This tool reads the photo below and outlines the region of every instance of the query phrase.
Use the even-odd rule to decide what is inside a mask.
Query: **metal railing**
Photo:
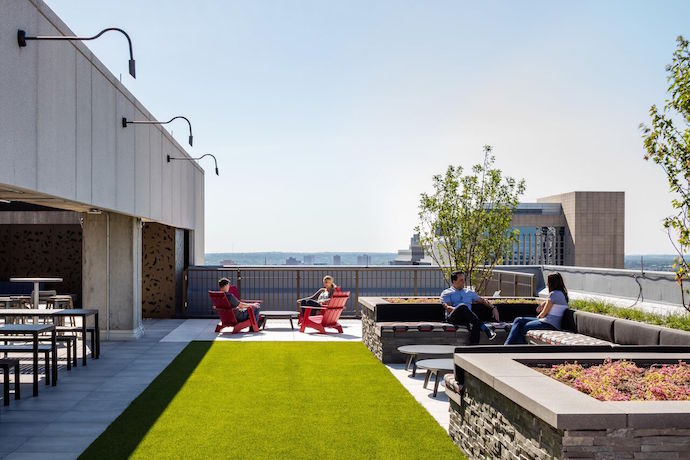
[[[359,297],[372,296],[438,296],[446,286],[442,273],[438,267],[426,266],[264,266],[239,266],[235,267],[193,266],[185,271],[184,282],[185,313],[187,317],[217,317],[208,296],[208,290],[217,290],[218,279],[225,277],[238,287],[243,299],[262,299],[264,310],[297,310],[296,299],[311,295],[322,286],[322,279],[326,274],[333,276],[337,285],[351,293],[342,316],[360,317]],[[495,271],[485,293],[490,294],[500,289],[503,296],[533,296],[535,292],[535,279],[533,274],[502,271]]]

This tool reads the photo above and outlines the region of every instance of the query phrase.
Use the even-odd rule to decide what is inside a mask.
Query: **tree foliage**
[[[650,109],[651,126],[641,125],[646,153],[643,157],[661,166],[667,177],[672,197],[671,201],[674,213],[664,219],[663,224],[677,252],[676,265],[676,278],[680,284],[684,294],[690,292],[681,285],[690,273],[687,255],[690,249],[690,218],[689,214],[690,204],[690,53],[688,40],[679,35],[677,39],[677,48],[673,55],[672,63],[666,67],[668,83],[668,98],[662,110],[653,105]]]
[[[479,292],[483,291],[496,265],[502,262],[504,256],[518,238],[518,229],[511,230],[512,213],[525,189],[524,180],[517,180],[511,177],[503,177],[501,170],[493,167],[495,159],[491,154],[491,146],[484,146],[485,162],[472,167],[471,172],[465,175],[462,166],[448,166],[446,173],[433,176],[434,193],[421,193],[419,208],[419,224],[416,229],[420,236],[420,244],[444,272],[445,279],[449,284],[452,271],[460,270],[467,274],[467,283]]]

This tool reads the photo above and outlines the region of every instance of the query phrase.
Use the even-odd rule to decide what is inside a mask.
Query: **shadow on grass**
[[[82,454],[79,459],[127,458],[132,454],[151,428],[173,399],[202,360],[212,345],[212,340],[203,342],[191,342],[166,368]]]

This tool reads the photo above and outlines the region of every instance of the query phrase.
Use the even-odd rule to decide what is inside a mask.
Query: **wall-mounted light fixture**
[[[213,158],[215,163],[215,169],[216,175],[219,175],[219,172],[217,164],[217,160],[215,156],[211,154],[205,154],[201,156],[196,158],[186,158],[172,157],[169,155],[167,155],[167,161],[168,163],[174,160],[180,160],[184,161],[199,160],[207,156],[209,156]]]
[[[49,40],[54,41],[58,40],[63,41],[87,41],[96,39],[106,32],[111,31],[117,31],[123,34],[127,39],[129,47],[130,58],[129,63],[129,72],[132,77],[136,79],[135,61],[133,57],[133,51],[131,39],[125,31],[119,28],[106,28],[94,36],[88,37],[66,36],[27,36],[25,31],[20,29],[17,34],[17,39],[19,47],[27,47],[27,40]]]
[[[129,120],[128,121],[126,117],[122,117],[122,127],[126,128],[128,124],[152,124],[161,125],[168,124],[177,119],[184,119],[188,123],[189,127],[189,136],[188,141],[190,146],[193,146],[193,139],[191,122],[186,117],[182,116],[176,116],[165,122],[153,121],[139,121]]]

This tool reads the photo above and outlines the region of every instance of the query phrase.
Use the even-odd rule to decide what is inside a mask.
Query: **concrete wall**
[[[643,272],[632,270],[603,269],[588,267],[543,266],[545,275],[552,271],[558,271],[563,276],[566,287],[570,290],[633,299],[637,299],[641,287],[644,301],[663,303],[674,305],[682,305],[681,289],[675,280],[674,273],[666,272]]]
[[[135,339],[143,334],[141,301],[142,271],[142,243],[141,220],[117,214],[109,215],[85,215],[83,226],[83,250],[82,254],[83,276],[83,298],[84,307],[98,309],[100,313],[99,318],[106,339],[115,340]]]
[[[76,35],[40,0],[3,0],[0,4],[0,144],[0,186],[17,191],[32,192],[66,201],[73,209],[94,207],[194,231],[193,250],[195,263],[202,264],[204,253],[204,171],[194,162],[166,162],[166,155],[187,156],[185,150],[160,126],[141,125],[122,128],[120,119],[156,120],[81,42],[31,41],[22,49],[16,42],[17,29],[25,29],[28,35]],[[126,69],[126,44],[122,37],[122,66]],[[160,78],[154,74],[139,78]],[[136,54],[136,38],[132,43]]]
[[[547,265],[533,265],[517,266],[503,265],[496,268],[507,271],[514,271],[524,273],[531,273],[536,275],[536,288],[538,292],[546,287],[546,276],[552,272],[559,272],[563,277],[566,286],[568,290],[596,295],[616,297],[627,299],[636,300],[642,288],[642,296],[645,302],[659,303],[679,306],[683,303],[680,287],[676,282],[674,273],[668,272],[646,271],[589,267],[582,267]]]

